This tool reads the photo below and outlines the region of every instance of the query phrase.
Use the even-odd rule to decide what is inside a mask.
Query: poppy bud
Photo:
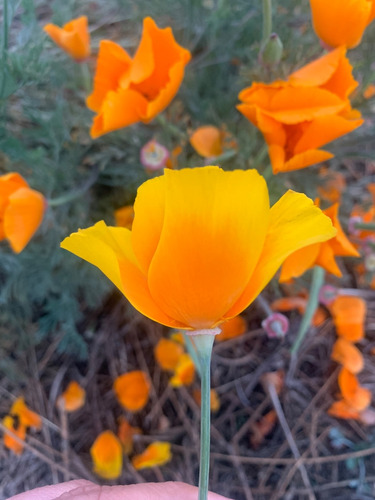
[[[277,65],[280,61],[282,57],[283,53],[283,43],[279,37],[276,33],[272,33],[267,40],[263,45],[260,51],[259,56],[260,63],[266,66],[272,66]]]

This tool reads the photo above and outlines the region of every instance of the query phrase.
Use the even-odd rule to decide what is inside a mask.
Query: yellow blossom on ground
[[[165,465],[167,463],[171,460],[172,456],[170,449],[171,447],[170,443],[166,442],[154,442],[147,447],[142,454],[137,455],[132,458],[132,464],[135,469],[139,470],[152,467]]]
[[[90,453],[93,461],[93,469],[96,474],[106,479],[115,479],[119,477],[122,471],[123,455],[122,447],[119,440],[112,431],[104,431],[98,436],[90,449]]]

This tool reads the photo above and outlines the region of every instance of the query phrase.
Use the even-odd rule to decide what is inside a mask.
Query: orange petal
[[[113,388],[116,394],[117,399],[123,407],[129,411],[135,412],[140,411],[147,403],[151,386],[147,375],[144,371],[136,370],[124,374],[117,377],[114,383]]]
[[[242,316],[236,316],[224,322],[220,325],[221,333],[215,336],[215,340],[219,342],[230,339],[235,338],[242,335],[246,332],[247,328],[247,324],[245,320]]]
[[[86,391],[75,381],[71,381],[66,389],[58,399],[57,402],[57,406],[63,409],[68,412],[72,412],[77,410],[81,408],[85,403],[86,395]]]
[[[331,358],[338,363],[342,364],[346,369],[352,373],[356,374],[362,371],[364,365],[364,361],[363,357],[361,353],[352,343],[347,340],[343,338],[338,338],[335,343],[331,354]]]
[[[358,411],[361,411],[365,409],[370,405],[371,401],[371,391],[360,386],[356,376],[347,369],[346,368],[342,368],[339,374],[338,381],[341,392],[344,399],[352,408]]]
[[[328,410],[328,414],[332,416],[337,418],[348,419],[353,419],[358,420],[360,416],[360,413],[349,405],[344,399],[342,399],[333,403]]]
[[[24,441],[26,438],[26,427],[20,423],[16,426],[14,418],[10,415],[6,415],[2,422],[5,427],[15,434],[20,439]],[[23,448],[24,448],[23,444],[16,441],[10,433],[4,432],[3,442],[5,447],[11,450],[16,454],[19,455],[23,452]]]
[[[122,227],[124,227],[130,229],[132,228],[132,226],[134,218],[134,210],[133,205],[128,205],[116,210],[114,214],[115,218],[116,225]]]
[[[323,150],[312,149],[298,154],[293,155],[291,158],[286,161],[282,167],[277,170],[276,171],[274,167],[274,173],[282,172],[286,172],[298,170],[316,164],[326,161],[334,157],[333,154]]]
[[[133,439],[134,435],[142,434],[141,428],[132,427],[129,423],[125,418],[126,417],[121,416],[118,421],[119,425],[118,427],[117,436],[121,443],[123,448],[123,452],[127,455],[131,454],[133,450]]]
[[[212,126],[208,125],[206,126],[202,126],[196,129],[190,137],[190,142],[192,146],[198,154],[206,158],[214,157],[221,155],[223,151],[222,137],[222,133],[219,128]]]
[[[331,311],[336,329],[337,335],[351,342],[356,342],[360,340],[364,337],[364,323],[366,315],[366,302],[362,299],[358,297],[344,296],[338,296],[331,306]]]
[[[179,358],[177,366],[175,368],[173,377],[169,380],[169,384],[173,387],[177,388],[183,385],[188,386],[192,384],[194,380],[195,374],[195,366],[193,361],[191,357],[187,354],[182,354]]]
[[[266,223],[269,210],[267,189],[264,180],[255,170],[225,172],[215,166],[177,171],[166,170],[164,175],[165,193],[165,215],[159,241],[149,269],[148,282],[152,296],[162,310],[167,311],[171,317],[196,329],[210,328],[220,321],[226,312],[242,292],[258,260],[267,229]],[[147,202],[152,205],[152,197]]]
[[[82,16],[67,23],[61,28],[52,24],[47,24],[43,29],[52,39],[57,45],[65,51],[73,58],[79,61],[86,59],[90,54],[90,37],[88,29],[88,21],[86,16]]]
[[[19,253],[23,250],[39,227],[43,219],[45,207],[45,200],[42,194],[27,187],[23,187],[9,195],[9,202],[5,210],[4,217],[4,233],[10,244],[14,252]]]
[[[372,14],[372,2],[365,0],[350,0],[343,2],[340,0],[330,0],[329,4],[323,0],[310,0],[314,30],[319,38],[325,42],[328,46],[333,47],[345,46],[349,48],[353,48],[359,44],[363,34]]]
[[[94,465],[93,469],[96,474],[106,479],[116,479],[121,475],[123,459],[123,454],[121,444],[118,438],[110,431],[104,431],[97,437],[90,450],[90,452]]]
[[[298,277],[305,273],[309,269],[315,266],[318,255],[322,244],[321,243],[317,244],[314,244],[297,251],[290,255],[284,262],[282,266],[279,280],[281,283],[289,281],[291,278]]]
[[[270,306],[272,310],[277,311],[283,311],[283,312],[292,310],[297,309],[300,314],[304,314],[306,307],[307,303],[307,299],[303,297],[296,296],[294,297],[284,297],[276,300],[272,302]]]
[[[184,352],[183,346],[178,343],[168,339],[161,338],[155,348],[154,352],[156,360],[163,370],[175,370],[178,364],[180,358]]]
[[[32,427],[39,430],[42,428],[42,421],[40,415],[34,412],[28,408],[25,402],[23,397],[19,397],[13,403],[9,413],[11,415],[17,416],[20,422],[21,426],[26,427]]]
[[[166,442],[160,442],[156,441],[147,447],[142,454],[137,455],[132,458],[132,463],[133,467],[137,470],[158,466],[161,466],[167,463],[171,460],[172,456],[170,449],[170,444]]]

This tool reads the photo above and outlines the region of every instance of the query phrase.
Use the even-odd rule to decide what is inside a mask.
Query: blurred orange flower
[[[61,246],[100,268],[124,294],[137,309],[150,318],[170,327],[190,330],[209,329],[237,315],[251,303],[271,279],[285,258],[300,248],[332,238],[336,233],[330,220],[305,195],[289,191],[270,209],[266,181],[254,170],[238,170],[225,172],[217,167],[203,167],[193,169],[165,170],[164,175],[147,181],[139,188],[135,204],[135,215],[132,231],[117,227],[107,227],[103,221],[92,227],[73,234],[62,242]]]
[[[337,333],[338,336],[343,338],[350,342],[356,342],[360,340],[364,337],[364,325],[366,314],[366,302],[359,297],[345,296],[338,296],[334,301],[330,307],[331,314],[332,314]]]
[[[150,384],[147,374],[144,371],[136,370],[123,374],[116,378],[113,387],[118,400],[123,407],[129,411],[134,412],[140,411],[146,404],[149,398]]]
[[[364,32],[366,28],[373,20],[375,16],[375,4],[374,0],[329,0],[329,2],[322,0],[310,0],[312,18],[314,29],[317,35],[327,46],[332,47],[346,46],[348,48],[353,48],[360,44]]]
[[[132,228],[132,226],[134,218],[134,210],[133,205],[130,205],[117,209],[114,213],[116,225],[120,227],[124,227],[130,229]]]
[[[223,154],[225,150],[234,149],[238,147],[237,143],[230,133],[226,129],[224,125],[220,129],[211,125],[205,125],[197,128],[190,137],[190,143],[197,153],[201,156],[208,159],[212,159]]]
[[[211,412],[215,413],[216,412],[220,409],[220,400],[218,394],[215,389],[210,389],[210,408]],[[200,408],[201,405],[201,390],[199,389],[194,389],[193,392],[193,397],[195,401]]]
[[[107,40],[101,40],[99,52],[93,92],[87,99],[87,106],[97,113],[91,129],[91,136],[95,138],[107,133],[130,125],[139,121],[147,123],[167,107],[177,92],[184,76],[184,70],[191,57],[190,52],[182,47],[175,41],[171,28],[159,29],[152,18],[148,17],[144,19],[142,38],[134,58],[130,57],[127,52],[114,42]]]
[[[20,439],[24,441],[26,437],[26,426],[20,422],[15,420],[12,415],[6,415],[2,422],[6,429],[8,429],[16,435]],[[17,442],[14,438],[10,433],[4,432],[3,442],[5,447],[13,451],[15,454],[19,455],[23,452],[24,444]]]
[[[338,338],[335,343],[333,347],[331,355],[331,359],[332,359],[354,374],[356,374],[362,371],[364,365],[364,361],[363,357],[361,353],[352,343],[347,340],[343,338]]]
[[[44,26],[44,30],[58,46],[70,55],[74,59],[78,62],[86,59],[90,54],[90,37],[88,29],[88,20],[86,16],[82,16],[67,23],[61,28],[51,23]]]
[[[245,320],[242,316],[237,316],[224,322],[220,325],[221,333],[215,336],[215,340],[219,342],[240,336],[245,333],[247,328],[247,324]]]
[[[16,416],[19,421],[21,426],[28,427],[32,427],[39,430],[42,428],[42,421],[40,415],[33,411],[28,408],[23,397],[18,397],[14,402],[11,407],[9,414],[12,416]]]
[[[135,469],[139,470],[152,467],[165,465],[167,463],[171,460],[172,456],[170,449],[170,443],[166,442],[154,442],[147,447],[142,454],[137,455],[132,458],[132,464]]]
[[[46,205],[45,199],[42,194],[30,188],[25,180],[17,173],[11,173],[0,176],[0,241],[4,239],[8,240],[14,252],[19,253],[23,250],[39,227],[42,221]]]
[[[337,418],[348,419],[354,419],[358,420],[360,417],[360,413],[349,405],[344,399],[340,399],[342,400],[336,401],[332,404],[328,410],[328,414],[332,416]]]
[[[175,368],[173,377],[170,379],[169,383],[171,386],[176,388],[185,385],[187,386],[192,384],[195,374],[195,366],[192,358],[186,353],[179,357],[177,366]]]
[[[71,381],[66,389],[58,399],[57,402],[57,406],[63,409],[67,412],[72,412],[77,410],[81,408],[85,404],[86,392],[76,381]]]
[[[178,364],[180,359],[184,352],[184,348],[181,344],[169,339],[161,338],[155,348],[154,352],[156,360],[160,366],[164,370],[175,370]]]
[[[338,381],[341,392],[344,399],[350,407],[357,411],[361,411],[365,409],[370,405],[371,401],[371,391],[365,388],[361,387],[356,376],[347,369],[346,368],[342,368],[339,374]]]
[[[282,266],[280,278],[280,282],[288,281],[291,278],[300,276],[309,269],[317,265],[336,276],[341,277],[342,274],[335,260],[335,256],[360,256],[357,251],[347,238],[341,227],[338,217],[338,211],[339,205],[336,203],[322,212],[329,217],[337,231],[336,236],[330,240],[312,245],[304,248],[294,253],[286,259]]]
[[[333,158],[333,154],[318,148],[352,131],[361,125],[360,113],[351,109],[348,97],[358,84],[352,76],[352,68],[346,56],[345,47],[340,47],[305,66],[290,75],[288,81],[278,81],[268,84],[256,82],[238,94],[242,104],[237,106],[238,110],[262,132],[267,143],[271,162],[274,173],[296,170]]]
[[[375,85],[373,84],[369,84],[363,92],[363,95],[365,99],[369,99],[375,96]]]
[[[90,450],[90,452],[93,462],[94,467],[93,469],[96,474],[106,479],[115,479],[119,477],[121,473],[123,460],[123,453],[120,441],[119,440],[112,431],[104,431],[97,437]]]
[[[141,429],[137,427],[132,427],[129,423],[125,418],[126,417],[121,416],[118,421],[118,427],[117,436],[121,443],[123,448],[123,452],[127,455],[131,454],[133,450],[133,439],[134,435],[138,435],[142,433]]]

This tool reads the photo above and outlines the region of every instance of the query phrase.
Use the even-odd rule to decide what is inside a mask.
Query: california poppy
[[[26,437],[26,427],[20,422],[15,420],[13,416],[9,415],[5,415],[2,422],[5,428],[9,430],[17,436],[20,440],[24,441]],[[22,452],[24,447],[22,443],[18,442],[10,433],[4,432],[4,436],[3,441],[5,447],[13,451],[15,454],[20,455]]]
[[[334,156],[320,147],[350,132],[360,126],[364,122],[360,118],[360,113],[351,109],[348,97],[358,84],[352,76],[352,68],[346,56],[345,48],[341,47],[312,62],[290,75],[287,81],[279,80],[269,84],[256,82],[238,94],[242,103],[237,106],[238,110],[262,132],[267,143],[271,162],[274,173],[296,170],[330,159]]]
[[[171,28],[159,29],[151,17],[146,17],[143,23],[143,34],[138,48],[133,59],[117,44],[108,40],[102,40],[100,45],[93,92],[87,99],[87,106],[97,113],[91,129],[91,136],[95,138],[107,133],[130,125],[139,121],[146,123],[150,122],[155,116],[166,108],[177,92],[184,76],[184,70],[191,57],[190,52],[182,47],[175,41]]]
[[[185,353],[180,356],[177,364],[175,368],[174,373],[169,382],[171,386],[176,388],[184,385],[187,386],[191,385],[194,380],[195,374],[195,366],[193,361],[189,354]]]
[[[119,440],[112,431],[104,431],[97,437],[90,450],[90,452],[94,466],[94,472],[105,479],[115,479],[119,477],[121,473],[123,460],[123,453],[120,441]]]
[[[24,249],[42,222],[46,204],[45,200],[42,194],[30,188],[21,175],[15,172],[0,176],[0,240],[7,239],[14,252],[19,253]]]
[[[165,464],[170,461],[172,457],[170,449],[170,444],[167,442],[154,442],[147,447],[142,454],[134,456],[132,459],[132,464],[135,469],[139,470],[143,469],[157,466],[161,466]]]
[[[117,227],[108,227],[102,222],[73,234],[62,242],[61,246],[99,267],[126,296],[137,309],[147,316],[167,326],[190,330],[213,328],[220,323],[237,315],[248,306],[268,283],[286,257],[300,248],[332,238],[336,232],[330,220],[305,195],[289,191],[270,209],[266,181],[254,170],[238,170],[226,172],[217,167],[202,167],[193,169],[172,170],[166,169],[163,176],[146,181],[139,189],[135,203],[135,216],[132,231]]]
[[[51,23],[44,26],[44,30],[58,46],[70,55],[74,59],[78,62],[87,58],[90,54],[90,37],[88,29],[88,21],[86,16],[82,16],[67,23],[61,28]]]
[[[42,422],[41,418],[39,414],[33,411],[27,406],[23,397],[18,397],[14,402],[11,407],[9,414],[13,416],[16,416],[21,425],[25,427],[32,427],[36,429],[40,430],[42,426]]]
[[[346,46],[348,48],[354,48],[360,43],[364,32],[366,28],[373,20],[375,16],[375,4],[374,0],[331,0],[328,2],[324,0],[310,0],[312,18],[314,29],[317,35],[324,43],[330,47]]]
[[[335,256],[360,256],[357,251],[347,238],[341,227],[338,217],[339,204],[334,204],[322,212],[329,217],[337,231],[336,236],[328,241],[315,244],[304,248],[296,252],[286,259],[281,269],[280,282],[288,281],[290,278],[301,276],[307,270],[317,265],[336,276],[341,277],[342,274],[335,260]]]
[[[179,343],[165,338],[161,338],[155,348],[154,352],[156,360],[160,366],[164,370],[175,370],[178,364],[180,358],[183,354],[184,350],[183,346]]]
[[[62,407],[66,412],[71,412],[75,411],[79,409],[84,405],[86,396],[86,392],[83,387],[81,387],[79,383],[75,381],[71,381],[64,392],[62,394],[57,401],[57,406]]]
[[[120,403],[123,407],[129,411],[136,412],[141,410],[146,404],[148,400],[150,389],[150,383],[147,374],[140,370],[135,370],[118,376],[114,383],[113,388]]]

